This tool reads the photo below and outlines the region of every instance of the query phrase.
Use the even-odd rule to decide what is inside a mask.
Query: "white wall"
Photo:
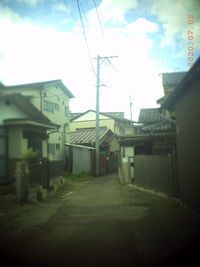
[[[42,95],[39,89],[34,88],[32,89],[24,87],[16,89],[7,88],[5,92],[6,94],[15,93],[19,93],[26,96],[30,96],[30,100],[32,104],[34,104],[41,112],[41,101],[42,103],[42,113],[48,117],[52,122],[61,125],[59,132],[49,135],[49,143],[60,144],[60,150],[56,150],[55,155],[48,154],[51,160],[59,160],[63,159],[64,146],[63,145],[65,142],[70,144],[70,112],[66,118],[65,113],[65,107],[69,107],[69,99],[68,97],[58,84],[54,83],[56,84],[51,84],[47,85],[42,88]],[[54,108],[54,112],[44,111],[44,100],[59,105],[59,111]],[[65,128],[65,130],[63,126],[66,122],[68,124]],[[21,118],[23,114],[19,114],[19,118]],[[48,131],[48,133],[52,132],[53,131]],[[64,130],[66,134],[64,136]],[[10,113],[9,116],[10,119]]]
[[[4,124],[3,123],[3,120],[13,118],[25,118],[27,117],[25,113],[11,101],[10,100],[10,105],[6,105],[4,100],[0,99],[0,125]]]
[[[72,121],[85,121],[96,120],[96,112],[92,111],[90,111],[74,120]],[[110,119],[110,118],[101,114],[99,114],[99,119]]]

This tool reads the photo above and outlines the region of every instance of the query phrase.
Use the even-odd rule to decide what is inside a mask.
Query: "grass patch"
[[[72,180],[81,180],[81,181],[85,180],[89,180],[93,178],[93,177],[90,173],[82,172],[78,174],[73,174],[68,172],[64,172],[64,178]]]

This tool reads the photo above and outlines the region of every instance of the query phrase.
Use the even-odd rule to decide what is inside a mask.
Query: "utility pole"
[[[96,141],[95,145],[96,151],[96,176],[99,176],[99,95],[100,81],[99,77],[100,73],[100,57],[98,54],[97,59],[97,77],[96,94]]]
[[[131,134],[133,134],[133,127],[132,114],[132,105],[131,94],[130,97],[130,112],[131,126]]]
[[[101,57],[98,55],[96,59],[97,59],[97,76],[96,93],[96,141],[95,145],[96,153],[96,176],[99,176],[99,89],[101,85],[100,84],[100,60],[103,59],[103,60],[106,59],[108,60],[110,58],[115,58],[118,56]]]

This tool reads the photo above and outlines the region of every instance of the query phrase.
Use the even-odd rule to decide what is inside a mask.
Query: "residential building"
[[[164,133],[171,132],[175,132],[176,126],[175,120],[170,117],[170,113],[166,111],[160,110],[160,108],[146,108],[140,110],[139,119],[138,121],[139,125],[137,126],[134,125],[135,132],[139,134],[140,133],[157,133],[166,132]]]
[[[100,112],[99,117],[99,126],[102,127],[106,127],[111,130],[114,134],[118,135],[123,134],[127,134],[131,133],[131,121],[123,117],[122,118],[122,114],[119,116],[104,112]],[[82,113],[77,116],[72,118],[71,121],[71,130],[72,132],[78,130],[76,129],[93,128],[93,130],[96,126],[96,111],[92,110],[85,111],[87,112]]]
[[[157,100],[157,104],[163,104],[166,99],[168,98],[171,93],[177,86],[181,81],[185,75],[187,73],[185,72],[169,72],[167,73],[162,73],[162,83],[164,92],[164,96],[161,98]]]
[[[12,182],[16,166],[16,162],[21,160],[29,148],[33,148],[34,151],[37,152],[38,157],[42,158],[47,157],[47,153],[48,151],[47,147],[48,141],[47,130],[57,130],[60,126],[60,125],[53,123],[32,104],[27,97],[20,94],[0,94],[0,111],[1,109],[0,118],[0,184],[5,183]]]
[[[49,138],[48,141],[49,145],[48,150],[48,156],[50,160],[59,161],[63,161],[64,157],[64,144],[70,142],[70,119],[69,100],[74,97],[70,90],[65,86],[61,80],[54,80],[50,81],[40,82],[34,83],[17,85],[7,86],[1,86],[1,90],[2,94],[17,94],[19,93],[29,99],[30,103],[33,105],[53,123],[59,124],[61,127],[58,129],[48,130],[48,134]]]
[[[107,116],[108,115],[118,116],[124,118],[124,112],[106,112]],[[77,112],[75,113],[71,113],[70,116],[72,120],[74,118],[81,115],[83,113],[81,112]]]
[[[200,144],[199,140],[200,136],[200,121],[199,117],[200,113],[200,106],[199,102],[200,98],[200,58],[198,58],[193,67],[189,70],[181,81],[173,91],[162,105],[162,109],[166,109],[174,113],[176,121],[177,154],[178,162],[179,184],[180,197],[183,203],[199,212],[200,210],[200,178]]]

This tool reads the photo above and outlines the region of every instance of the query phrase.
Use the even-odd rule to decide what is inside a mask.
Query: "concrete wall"
[[[125,134],[129,134],[131,133],[131,129],[130,122],[128,121],[118,120],[120,121],[116,120],[115,123],[115,134],[120,135]]]
[[[108,152],[113,152],[121,150],[120,149],[120,147],[117,137],[115,137],[110,141],[109,145]]]
[[[133,157],[134,155],[134,147],[130,146],[132,147],[121,147],[120,156],[119,163],[120,161],[118,172],[118,177],[120,181],[122,184],[127,183],[131,183],[130,170],[129,157]]]
[[[183,202],[187,205],[196,210],[200,211],[200,81],[196,81],[190,88],[187,88],[183,95],[179,98],[175,105],[175,110],[177,126],[177,148],[179,179],[179,183],[180,197]]]

